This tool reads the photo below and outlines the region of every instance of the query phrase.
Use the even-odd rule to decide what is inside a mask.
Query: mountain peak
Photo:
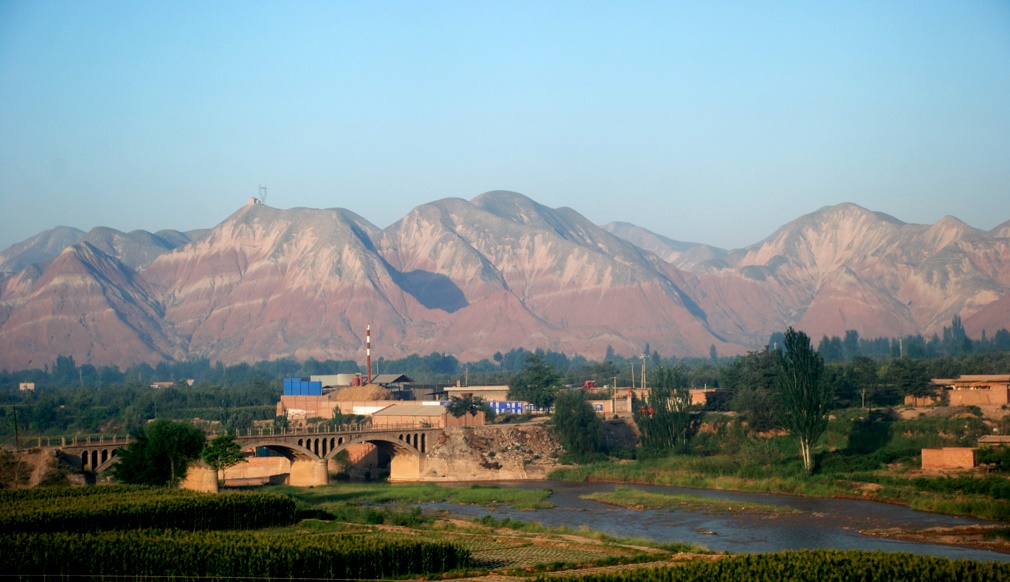
[[[997,238],[1010,238],[1010,220],[1009,220],[998,225],[988,232],[990,235]]]
[[[97,365],[203,357],[230,363],[282,358],[359,359],[363,354],[362,324],[372,322],[376,347],[389,358],[434,351],[476,360],[513,347],[552,349],[599,358],[610,347],[623,354],[638,353],[647,341],[663,355],[704,356],[713,344],[722,355],[759,347],[772,332],[795,324],[815,337],[853,329],[868,334],[931,333],[957,313],[966,318],[1005,295],[1010,277],[1010,221],[986,235],[949,216],[932,225],[906,224],[890,216],[847,203],[825,207],[788,223],[758,245],[732,251],[675,241],[627,224],[595,225],[570,208],[550,208],[514,191],[490,191],[469,200],[450,197],[416,207],[401,220],[381,230],[348,209],[273,208],[262,204],[246,205],[199,237],[173,231],[124,233],[108,228],[69,233],[71,241],[13,276],[0,275],[0,368],[17,369],[39,365],[57,352]],[[45,248],[46,235],[20,250]]]
[[[497,190],[484,193],[472,199],[471,203],[476,207],[504,219],[528,225],[533,225],[539,222],[540,215],[548,208],[519,193],[502,190]]]
[[[46,262],[57,256],[64,249],[79,242],[85,235],[84,231],[72,227],[58,226],[9,247],[0,254],[0,273],[15,273],[32,264]]]

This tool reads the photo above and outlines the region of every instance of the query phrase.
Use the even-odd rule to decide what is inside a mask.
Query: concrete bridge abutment
[[[422,454],[408,454],[399,454],[392,457],[390,463],[390,472],[389,481],[393,482],[398,481],[416,481],[420,479],[422,464]]]
[[[292,461],[289,475],[287,481],[288,485],[299,487],[325,486],[329,483],[327,467],[327,461],[323,459],[301,459],[297,458]]]

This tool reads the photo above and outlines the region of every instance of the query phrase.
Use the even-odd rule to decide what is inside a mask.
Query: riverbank
[[[948,528],[980,524],[974,520],[916,512],[900,506],[854,501],[707,491],[686,491],[658,486],[616,487],[608,484],[517,481],[494,485],[476,484],[457,485],[358,483],[308,489],[277,487],[269,488],[296,497],[306,516],[317,515],[321,521],[305,521],[294,528],[320,534],[356,533],[386,537],[394,533],[464,544],[489,574],[526,576],[540,572],[638,564],[663,564],[679,555],[717,554],[759,554],[807,549],[881,551],[891,554],[908,553],[984,561],[1010,561],[1010,554],[994,554],[993,547],[949,539],[901,541],[884,535],[871,537],[859,532],[873,530]],[[517,509],[503,499],[533,499],[540,508]],[[620,504],[600,502],[614,492],[625,501]]]
[[[916,510],[973,517],[993,521],[1010,522],[1010,480],[1000,476],[930,476],[893,470],[840,473],[824,473],[808,475],[787,464],[769,464],[757,470],[736,464],[731,456],[673,456],[641,461],[607,461],[552,471],[548,478],[567,481],[659,485],[690,488],[842,499],[854,499],[899,504]],[[746,474],[740,475],[742,466]]]

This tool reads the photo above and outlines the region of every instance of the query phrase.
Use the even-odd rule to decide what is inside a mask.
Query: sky
[[[515,190],[549,207],[571,207],[596,224],[625,220],[676,240],[738,248],[759,242],[785,223],[826,206],[849,201],[911,223],[930,224],[949,214],[985,231],[1010,219],[1010,1],[989,1],[659,2],[525,1],[212,2],[0,0],[0,250],[57,225],[149,230],[209,228],[226,219],[264,186],[270,207],[348,208],[383,229],[422,204],[448,197],[471,198],[490,190]]]

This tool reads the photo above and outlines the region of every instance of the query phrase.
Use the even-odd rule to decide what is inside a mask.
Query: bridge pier
[[[218,476],[218,472],[204,463],[199,461],[189,463],[187,468],[186,477],[180,484],[180,488],[203,492],[217,493],[219,491]]]
[[[328,480],[327,461],[322,459],[296,459],[292,462],[287,484],[298,487],[303,487],[324,486],[328,484]]]

